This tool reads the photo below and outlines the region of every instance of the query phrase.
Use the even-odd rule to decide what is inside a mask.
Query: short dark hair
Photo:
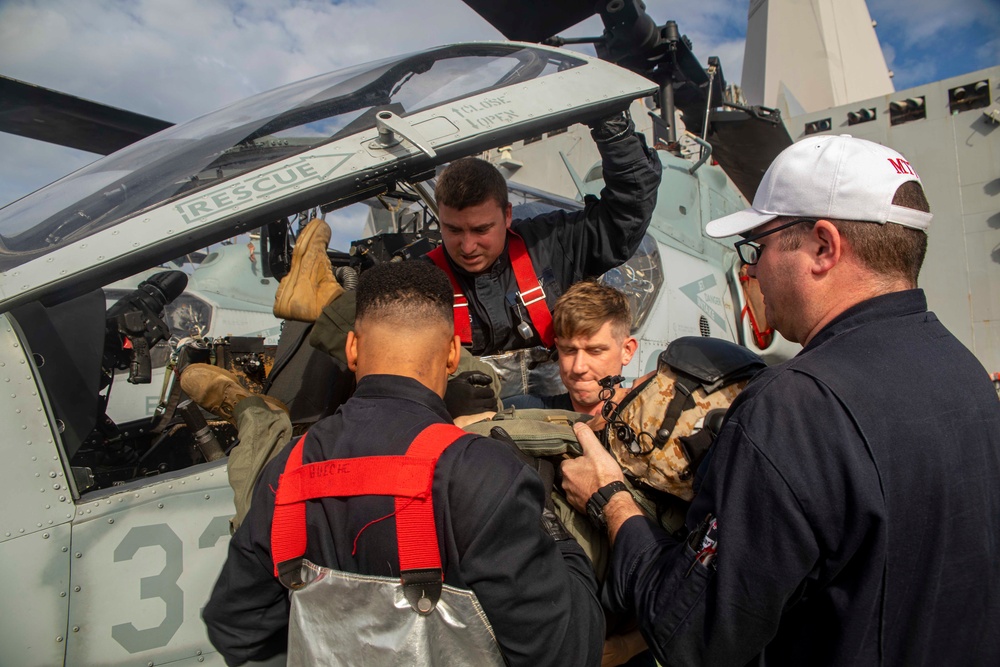
[[[848,242],[863,265],[875,273],[894,278],[901,277],[915,287],[926,254],[927,244],[927,232],[895,223],[882,224],[867,222],[832,220],[840,233]],[[920,183],[916,181],[908,181],[898,188],[892,201],[894,205],[929,213],[930,208]],[[804,233],[809,227],[802,225],[793,228],[797,232],[779,237],[779,247],[791,251],[799,246]]]
[[[452,162],[438,176],[435,188],[435,198],[438,204],[443,204],[454,209],[461,210],[471,206],[476,206],[490,200],[494,201],[505,210],[509,202],[507,184],[503,176],[493,164],[478,158],[463,158]]]
[[[575,283],[558,299],[554,307],[553,323],[555,335],[561,338],[571,338],[577,336],[592,336],[607,322],[611,323],[612,332],[615,337],[623,339],[629,335],[632,322],[630,305],[627,296],[617,289],[592,280]]]
[[[427,261],[412,260],[380,263],[362,273],[357,288],[356,319],[404,324],[437,319],[453,325],[453,291],[448,278],[442,270]]]

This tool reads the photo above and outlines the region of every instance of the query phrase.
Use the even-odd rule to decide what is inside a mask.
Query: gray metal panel
[[[994,373],[1000,371],[1000,325],[996,318],[1000,313],[1000,231],[992,228],[991,230],[969,233],[966,238],[969,249],[969,279],[972,286],[969,296],[968,306],[971,312],[972,328],[972,338],[974,350],[989,372]]]
[[[50,529],[55,525],[68,522],[72,517],[72,500],[44,404],[23,344],[15,333],[15,326],[6,315],[0,315],[0,419],[4,425],[2,438],[3,464],[0,468],[0,486],[8,500],[0,506],[0,542]]]
[[[5,609],[4,618],[0,626],[0,665],[49,667],[63,663],[66,643],[69,596],[70,526],[65,524],[38,532],[23,535],[0,543],[0,597]],[[3,506],[5,512],[17,512],[23,498],[7,495]]]
[[[659,192],[664,194],[669,193],[669,198],[665,197],[661,200],[659,194],[649,231],[657,240],[667,243],[676,242],[697,253],[703,252],[705,243],[702,233],[702,199],[698,180],[688,175],[689,162],[665,153],[659,153],[664,167]]]
[[[713,110],[711,114],[712,131],[707,138],[713,147],[712,159],[720,164],[744,197],[752,200],[762,178],[773,159],[793,142],[784,125],[770,123],[741,111]]]
[[[68,624],[80,630],[69,634],[67,665],[145,665],[218,656],[208,641],[201,613],[226,558],[233,502],[224,461],[189,468],[184,476],[172,476],[144,485],[133,484],[99,492],[79,501],[73,526],[72,595]]]

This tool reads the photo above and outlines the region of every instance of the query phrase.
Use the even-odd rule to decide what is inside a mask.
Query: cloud
[[[883,43],[881,46],[887,69],[891,72],[894,72],[896,54],[896,50],[892,44]]]
[[[994,33],[995,36],[991,39],[986,41],[976,48],[975,53],[977,59],[984,62],[1000,63],[1000,34]]]
[[[500,33],[460,0],[439,0],[417,3],[407,0],[377,0],[333,3],[315,0],[259,0],[216,2],[197,0],[137,0],[125,3],[114,0],[9,0],[0,4],[0,57],[5,75],[106,104],[180,123],[262,91],[346,66],[453,42],[502,39]],[[676,17],[683,33],[688,34],[702,63],[711,55],[721,55],[727,77],[738,79],[742,58],[741,39],[715,37],[717,33],[737,33],[746,11],[734,0],[706,0],[699,16],[690,16],[690,8],[675,0],[650,0],[647,13],[659,24]],[[0,166],[0,205],[34,190],[96,158],[88,154],[2,135],[0,141],[5,159]],[[599,36],[604,29],[599,19],[594,17],[564,32],[568,36]]]
[[[1000,13],[995,0],[951,0],[945,10],[938,0],[870,0],[868,4],[872,17],[878,21],[877,32],[889,65],[894,72],[896,89],[900,89],[962,74],[995,65],[1000,61],[1000,46],[991,48],[997,41],[996,35],[1000,33]]]
[[[681,33],[689,38],[692,43],[692,51],[702,65],[707,66],[708,57],[719,56],[728,83],[740,83],[743,65],[743,51],[746,32],[747,12],[747,2],[731,0],[704,0],[697,5],[697,11],[693,11],[691,2],[670,1],[647,2],[647,12],[659,26],[669,20],[675,20]]]
[[[264,90],[347,66],[453,42],[502,39],[500,33],[460,0],[211,0],[87,0],[0,0],[0,61],[4,75],[173,122],[183,122]],[[940,71],[946,76],[995,64],[1000,58],[1000,16],[994,0],[952,0],[943,11],[939,0],[869,0],[887,59],[900,81],[925,82]],[[658,26],[675,19],[681,33],[690,37],[697,60],[705,66],[709,56],[719,56],[729,83],[741,81],[748,0],[700,0],[696,6],[686,0],[646,0],[647,12]],[[0,135],[4,159],[0,164],[0,205],[78,167],[93,158],[47,145],[31,149]],[[599,36],[604,29],[598,17],[594,17],[564,32],[566,36]]]
[[[898,33],[903,47],[912,47],[940,37],[944,32],[961,30],[976,24],[1000,26],[1000,17],[995,0],[950,0],[945,9],[939,0],[869,0],[868,5],[872,15],[878,17],[880,31],[886,21],[891,23],[892,30]]]
[[[0,5],[0,55],[5,75],[172,121],[183,121],[278,85],[363,62],[452,42],[501,38],[500,33],[459,0],[441,0],[417,3],[405,0],[333,3],[301,0],[206,2],[199,0],[142,0],[126,3],[109,0],[82,3],[71,0],[26,1],[16,0]],[[733,34],[741,38],[746,9],[733,0],[706,0],[695,17],[681,1],[649,1],[647,12],[659,24],[676,17],[682,32],[690,36],[701,61],[714,54],[719,43],[731,43]],[[597,17],[565,32],[568,36],[600,35],[603,28]],[[727,72],[739,71],[728,65]]]
[[[356,204],[330,212],[324,216],[331,228],[331,236],[330,247],[344,251],[348,250],[352,242],[363,238],[363,231],[368,218],[369,208],[362,204]]]
[[[173,121],[186,120],[264,90],[346,66],[446,42],[474,38],[496,39],[499,34],[459,2],[408,3],[400,0],[336,4],[290,0],[221,3],[192,0],[82,3],[65,0],[34,3],[14,0],[0,8],[0,55],[6,75]],[[444,30],[414,30],[414,26],[428,23],[444,26]],[[474,30],[461,30],[463,23],[474,23]]]
[[[20,198],[94,161],[98,156],[85,152],[4,133],[0,133],[0,154],[3,158],[0,168],[0,206]]]
[[[421,3],[420,8],[405,0],[342,3],[284,0],[219,3],[190,0],[120,2],[108,0],[90,2],[14,0],[0,3],[0,61],[3,75],[173,122],[184,122],[264,90],[350,65],[448,42],[500,38],[498,33],[458,0]],[[6,135],[0,135],[4,159],[0,166],[0,205],[18,198],[98,157]],[[440,30],[414,29],[429,24],[440,26]]]

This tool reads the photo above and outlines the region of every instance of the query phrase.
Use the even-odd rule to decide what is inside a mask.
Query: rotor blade
[[[592,16],[595,12],[595,3],[591,0],[548,0],[542,3],[531,0],[462,0],[471,8],[498,30],[508,39],[517,41],[540,42]]]
[[[756,118],[742,111],[723,111],[713,110],[710,117],[711,130],[708,139],[713,148],[712,156],[729,176],[746,199],[752,202],[763,175],[774,159],[782,150],[792,144],[792,140],[783,122],[773,123]]]
[[[103,155],[108,154],[173,125],[169,122],[76,97],[0,75],[0,131]]]

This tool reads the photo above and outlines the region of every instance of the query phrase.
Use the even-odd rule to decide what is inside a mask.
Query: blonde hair
[[[562,338],[570,338],[578,336],[590,336],[596,333],[606,322],[610,322],[613,335],[620,339],[626,338],[630,332],[632,319],[629,301],[623,293],[616,289],[591,280],[574,283],[557,301],[554,308],[553,320],[555,336]]]

